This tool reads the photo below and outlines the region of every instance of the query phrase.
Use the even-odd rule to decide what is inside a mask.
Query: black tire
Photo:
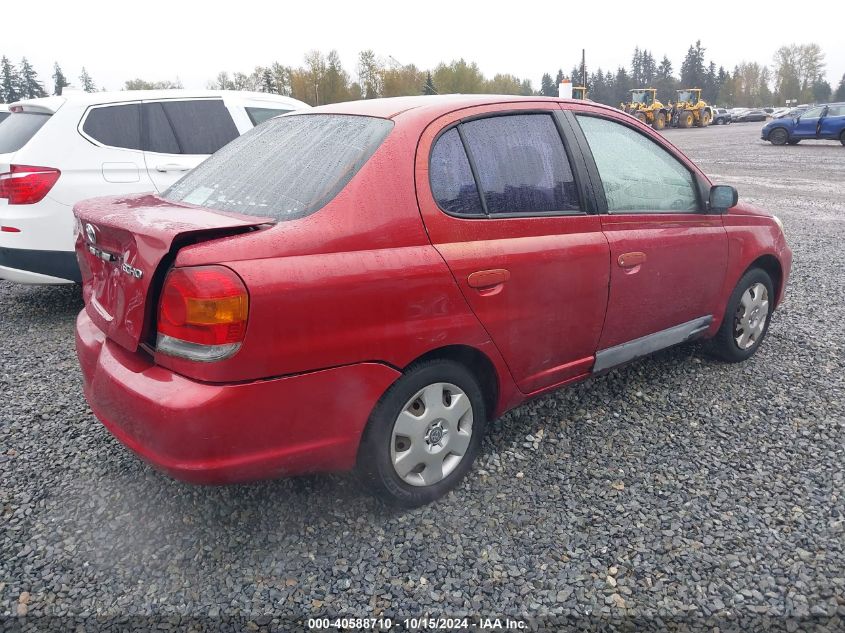
[[[664,112],[656,112],[654,116],[652,127],[656,130],[663,130],[666,126],[666,116]]]
[[[417,507],[431,502],[443,496],[455,487],[467,473],[479,451],[486,428],[488,414],[483,392],[476,377],[465,366],[451,360],[436,359],[413,364],[385,393],[374,408],[364,433],[358,453],[357,470],[364,484],[377,496],[390,505],[407,508]],[[411,398],[429,385],[443,382],[456,386],[468,396],[472,411],[471,438],[463,457],[450,473],[438,482],[430,485],[412,485],[403,480],[396,471],[391,458],[394,426],[399,416]]]
[[[790,139],[788,142],[789,145],[797,145],[799,142],[800,144],[800,139]]]
[[[789,135],[786,129],[781,127],[777,127],[769,133],[768,140],[774,145],[781,146],[787,143],[789,139]]]
[[[844,129],[840,135],[840,141],[843,146],[845,146],[845,131]]]
[[[764,270],[757,268],[752,268],[745,273],[738,283],[729,299],[721,326],[716,335],[706,345],[706,351],[712,355],[724,361],[732,363],[745,361],[755,353],[765,338],[770,324],[775,298],[773,284],[769,275]],[[768,308],[762,332],[750,347],[744,349],[739,346],[735,337],[735,332],[737,324],[737,314],[743,294],[754,285],[759,283],[763,284],[768,294]]]

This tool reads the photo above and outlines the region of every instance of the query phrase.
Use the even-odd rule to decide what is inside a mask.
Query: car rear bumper
[[[354,466],[361,434],[375,404],[400,372],[379,363],[363,363],[281,378],[234,384],[199,383],[154,364],[144,353],[130,353],[105,337],[83,310],[77,318],[76,344],[83,375],[85,395],[95,415],[119,441],[154,466],[176,478],[195,483],[219,484],[249,481],[310,472],[348,470]]]

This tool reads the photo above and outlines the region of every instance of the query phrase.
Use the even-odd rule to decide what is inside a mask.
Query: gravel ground
[[[493,424],[482,458],[458,490],[437,504],[409,512],[389,511],[361,492],[352,476],[317,476],[233,487],[192,487],[156,473],[119,445],[93,417],[84,401],[73,348],[73,320],[82,303],[75,288],[22,287],[0,282],[0,398],[0,629],[167,629],[294,630],[310,616],[392,617],[402,631],[405,617],[470,615],[470,629],[482,617],[512,616],[535,628],[718,630],[842,630],[845,625],[845,370],[845,205],[845,148],[829,142],[776,148],[758,140],[759,124],[742,124],[701,130],[671,130],[665,134],[719,181],[736,184],[742,198],[770,209],[783,219],[795,257],[790,288],[761,351],[746,364],[729,366],[707,359],[695,345],[677,348],[518,408]]]

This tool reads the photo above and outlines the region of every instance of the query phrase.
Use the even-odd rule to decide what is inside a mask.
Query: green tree
[[[438,94],[432,79],[431,73],[427,71],[425,83],[423,87],[422,94],[427,95],[431,95]],[[845,76],[843,79],[845,80]]]
[[[845,74],[843,74],[835,93],[833,97],[833,101],[845,101]]]
[[[554,97],[558,95],[558,90],[557,86],[552,83],[552,79],[550,74],[546,73],[542,77],[541,82],[541,86],[540,91],[541,95],[549,97]]]
[[[468,63],[463,59],[454,60],[449,64],[441,63],[434,69],[433,76],[434,82],[441,94],[452,94],[457,93],[476,94],[485,92],[485,79],[476,63]]]
[[[19,91],[20,81],[17,71],[13,64],[9,61],[7,57],[3,56],[0,59],[0,102],[5,103],[12,103],[21,99],[22,96]]]
[[[653,87],[657,89],[657,98],[665,104],[670,100],[674,101],[675,97],[675,91],[677,87],[677,82],[673,74],[673,68],[671,62],[665,54],[657,68]]]
[[[832,89],[830,84],[820,76],[816,80],[812,85],[811,89],[813,94],[813,101],[820,103],[829,102],[831,98]]]
[[[19,91],[24,98],[37,98],[47,96],[43,86],[38,79],[37,74],[25,56],[21,61],[19,76]]]
[[[270,67],[264,67],[261,72],[261,83],[260,90],[265,93],[276,94],[277,92],[274,75]]]
[[[320,83],[323,103],[334,103],[350,100],[349,89],[349,76],[343,67],[337,50],[331,50],[327,55],[323,73]]]
[[[697,40],[693,46],[690,46],[681,66],[681,79],[682,88],[700,88],[704,86],[706,73],[704,61],[704,55],[706,50],[701,45],[701,41]]]
[[[376,98],[381,96],[382,88],[381,81],[382,67],[372,48],[359,52],[358,65],[358,75],[363,97],[366,99]]]
[[[138,78],[125,81],[123,89],[128,91],[139,90],[150,90],[173,89],[182,89],[183,85],[179,79],[175,81],[166,80],[156,81],[150,81]]]
[[[496,74],[492,79],[486,82],[485,91],[492,94],[507,94],[518,95],[523,94],[523,82],[515,76],[510,74]]]
[[[96,85],[93,80],[88,73],[84,66],[83,67],[79,78],[82,90],[88,93],[92,93],[97,91]]]
[[[63,88],[69,85],[57,61],[54,65],[54,73],[52,76],[54,83],[54,88],[53,95],[61,95]]]

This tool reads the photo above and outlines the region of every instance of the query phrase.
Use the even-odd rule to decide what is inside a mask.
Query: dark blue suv
[[[770,141],[773,145],[796,144],[805,139],[817,139],[838,140],[845,146],[845,103],[832,103],[812,107],[806,110],[798,116],[772,120],[762,128],[761,139]]]

